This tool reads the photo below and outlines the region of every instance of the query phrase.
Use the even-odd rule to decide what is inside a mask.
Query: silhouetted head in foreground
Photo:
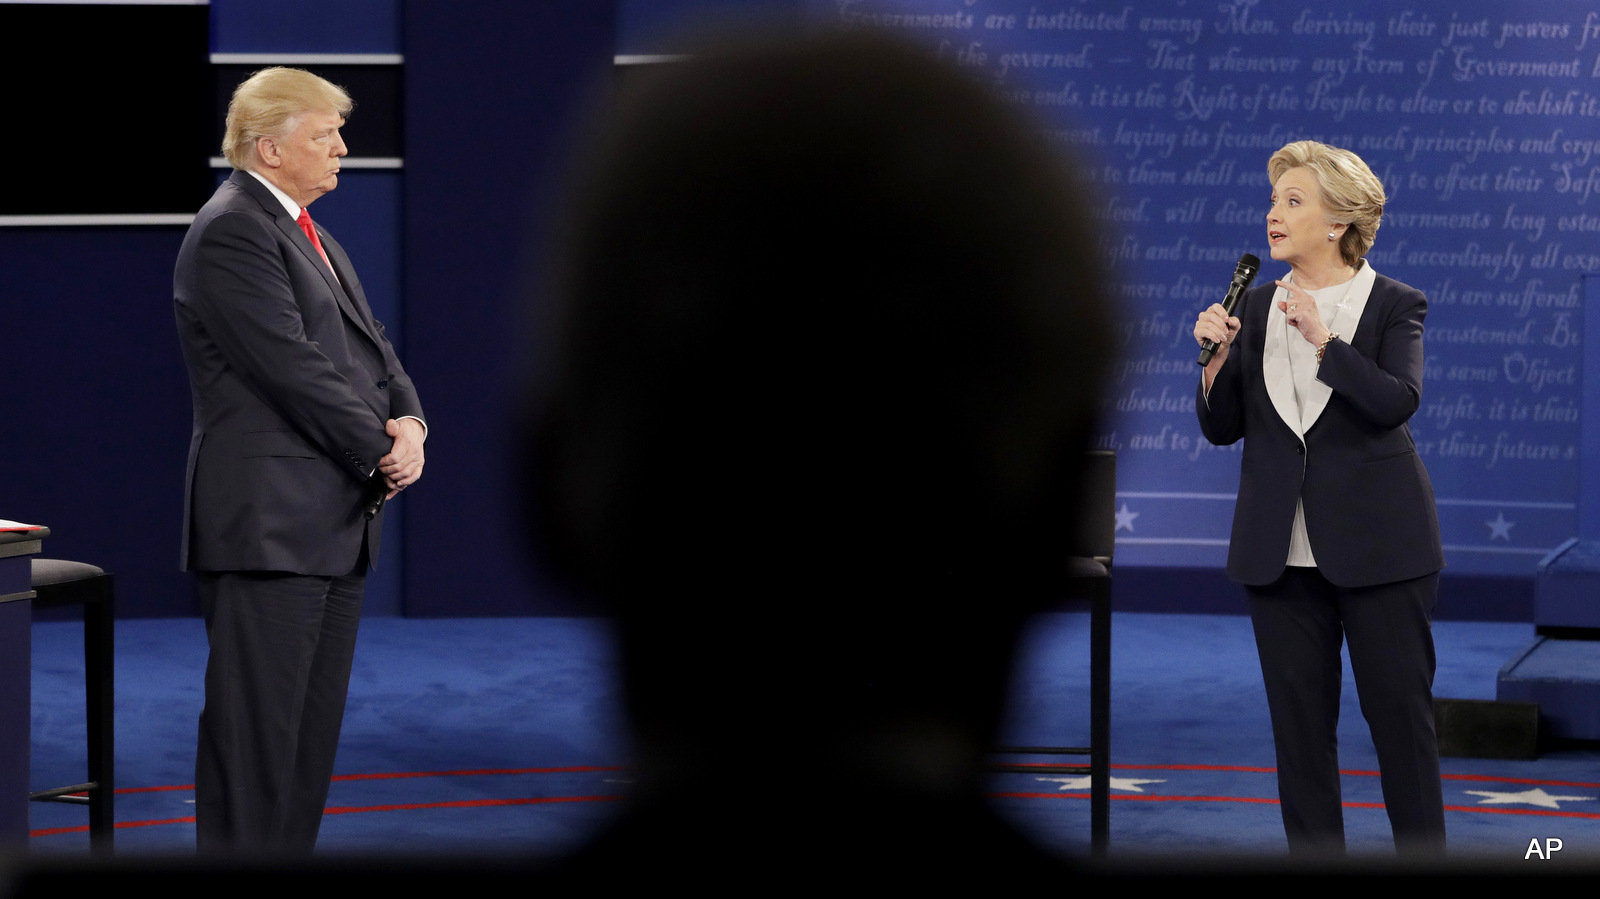
[[[996,725],[1017,627],[1059,584],[1076,479],[1109,348],[1108,319],[1085,202],[1035,130],[961,73],[878,36],[858,34],[710,52],[641,75],[588,159],[569,220],[552,342],[533,420],[535,517],[550,564],[580,589],[608,601],[620,628],[629,708],[639,741],[641,814],[670,800],[727,839],[789,845],[808,838],[829,853],[866,830],[933,827],[914,809],[978,799],[978,756]],[[825,804],[839,819],[818,831],[809,816]]]

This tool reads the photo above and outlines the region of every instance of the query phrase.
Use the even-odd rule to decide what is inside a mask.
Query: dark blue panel
[[[31,617],[31,600],[0,603],[0,683],[5,686],[0,691],[0,851],[10,855],[21,855],[28,847],[30,743]],[[1,563],[28,565],[26,557],[19,560],[0,560]]]
[[[347,168],[340,173],[338,189],[315,202],[310,210],[316,221],[329,231],[346,251],[356,268],[366,295],[378,320],[384,324],[387,335],[404,359],[400,305],[401,175],[399,170],[368,170]]]
[[[399,53],[401,45],[400,0],[211,0],[212,51],[220,53]]]
[[[799,3],[795,0],[617,0],[617,54],[653,54],[674,52],[676,38],[699,29],[744,22],[781,23],[797,21]]]
[[[50,526],[49,554],[99,565],[117,576],[118,613],[125,617],[188,615],[197,611],[190,582],[177,569],[183,477],[191,425],[190,398],[172,313],[172,272],[184,227],[124,228],[7,228],[0,243],[0,271],[6,272],[4,322],[0,329],[0,353],[13,377],[0,393],[0,420],[6,435],[6,465],[0,468],[0,489],[5,517]]]
[[[444,4],[419,0],[406,4],[406,160],[404,284],[406,299],[406,361],[431,416],[427,471],[418,486],[407,492],[406,609],[410,615],[522,614],[553,609],[551,593],[530,590],[518,503],[519,468],[511,442],[510,415],[516,400],[515,382],[526,366],[527,295],[519,273],[553,191],[549,189],[579,100],[611,68],[615,17],[611,0],[570,0],[521,4],[476,0]]]

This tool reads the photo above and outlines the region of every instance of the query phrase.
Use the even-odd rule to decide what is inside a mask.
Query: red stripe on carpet
[[[575,796],[571,797],[540,797],[505,799],[488,799],[406,804],[396,804],[360,807],[329,807],[324,810],[325,815],[389,811],[453,808],[468,808],[529,805],[575,802],[600,802],[621,800],[622,796]]]
[[[1222,771],[1256,773],[1275,773],[1277,769],[1270,767],[1235,766],[1205,765],[1128,765],[1114,764],[1109,767],[1136,770],[1175,770],[1198,771]]]
[[[360,807],[329,807],[324,810],[325,815],[373,812],[446,808],[465,808],[531,805],[576,802],[600,802],[621,800],[622,796],[571,796],[567,797],[539,797],[383,805]],[[176,824],[195,823],[194,815],[180,818],[140,821],[119,822],[114,825],[117,829]],[[40,837],[72,833],[84,833],[91,829],[86,825],[72,827],[50,828],[30,831],[30,837]]]
[[[180,818],[141,821],[119,822],[114,824],[114,829],[121,829],[162,825],[192,823],[196,822],[194,815]],[[30,837],[37,837],[71,833],[82,833],[89,832],[90,827],[86,825],[81,826],[43,829],[30,831]]]
[[[408,772],[389,772],[337,775],[332,778],[333,782],[349,781],[459,776],[506,775],[560,773],[584,773],[628,770],[626,766],[569,766],[561,767],[502,769],[471,769],[440,771]]]
[[[559,773],[592,773],[630,770],[628,766],[566,766],[552,767],[501,769],[469,769],[442,771],[388,772],[336,775],[333,781],[349,781],[459,776],[484,776]],[[1600,789],[1600,783],[1591,782],[1465,774],[1443,774],[1441,779],[1472,782],[1490,782]],[[1154,765],[1114,764],[1110,768],[1120,770],[1149,770],[1275,773],[1276,769],[1271,767],[1212,765]],[[193,790],[193,784],[116,788],[116,794]],[[1364,770],[1342,770],[1341,774],[1353,776],[1378,776],[1379,772]],[[1045,766],[1060,763],[1052,762],[1016,763],[1020,766]]]
[[[383,772],[336,775],[331,779],[336,782],[349,781],[458,776],[477,776],[564,773],[587,773],[631,770],[626,766],[564,766],[558,767],[516,768],[510,769],[470,769],[439,771],[401,772]],[[115,789],[116,794],[189,790],[194,789],[192,784]]]
[[[1545,817],[1561,817],[1585,819],[1600,819],[1600,812],[1583,812],[1537,809],[1517,809],[1498,807],[1464,806],[1447,806],[1443,807],[1447,811]],[[1196,796],[1137,794],[1110,794],[1108,799],[1123,801],[1161,801],[1232,802],[1262,804],[1280,804],[1277,798]],[[988,794],[993,797],[1038,799],[1057,798],[1089,799],[1091,794],[1084,792],[1062,792],[1048,793],[1004,792]],[[1345,802],[1341,805],[1346,808],[1371,809],[1381,810],[1385,808],[1383,803]]]
[[[1280,804],[1277,798],[1252,797],[1198,796],[1178,796],[1143,794],[1110,794],[1109,799],[1123,801],[1182,801],[1205,802],[1233,802],[1251,804]],[[1007,792],[1003,793],[989,793],[991,797],[1004,798],[1053,799],[1059,798],[1090,799],[1090,793],[1057,792],[1053,793]]]
[[[1596,789],[1600,789],[1600,783],[1590,782],[1498,777],[1479,775],[1455,774],[1443,774],[1442,778],[1446,780],[1455,780],[1479,782],[1496,782],[1535,785],[1552,785]]]
[[[324,810],[326,815],[431,809],[497,807],[576,802],[594,802],[617,801],[621,796],[573,796],[569,797],[537,797],[506,799],[488,799],[426,803],[398,804],[358,807],[330,807]],[[1108,798],[1120,801],[1177,802],[1231,802],[1247,804],[1279,804],[1279,799],[1263,797],[1179,796],[1138,794],[1112,794]],[[1445,806],[1445,811],[1600,820],[1600,813],[1470,806]],[[997,798],[1052,799],[1089,799],[1091,794],[1070,792],[1001,792],[988,794]],[[176,824],[194,823],[195,817],[189,816],[179,818],[115,823],[117,829]],[[82,826],[30,830],[30,837],[41,837],[89,831],[89,826]],[[1384,809],[1383,803],[1345,802],[1343,808]],[[1164,766],[1144,766],[1156,769]]]
[[[1518,809],[1499,807],[1489,807],[1471,806],[1467,807],[1446,805],[1444,810],[1451,811],[1466,811],[1491,814],[1495,814],[1590,819],[1600,820],[1600,812],[1583,812],[1537,809]]]
[[[1214,765],[1151,765],[1113,764],[1109,768],[1125,770],[1163,770],[1186,771],[1219,771],[1257,773],[1274,773],[1277,769],[1270,767],[1224,766]],[[1042,767],[1060,765],[1058,761],[1044,761],[1040,762],[1029,762],[1007,763],[1010,767]]]
[[[1600,783],[1592,782],[1527,778],[1507,777],[1488,775],[1460,774],[1441,774],[1443,780],[1508,783],[1530,785],[1545,785],[1600,789]],[[1143,770],[1158,770],[1227,771],[1253,773],[1275,773],[1277,769],[1270,767],[1196,765],[1146,765],[1112,764],[1112,769]],[[1341,770],[1341,774],[1353,776],[1379,776],[1379,771],[1359,770]],[[1022,763],[1028,765],[1048,765],[1052,762]]]

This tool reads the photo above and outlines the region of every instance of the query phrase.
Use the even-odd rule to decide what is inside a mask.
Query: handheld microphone
[[[381,472],[374,470],[367,483],[366,495],[364,499],[364,517],[369,521],[373,520],[381,510],[387,498],[388,489]]]
[[[1240,257],[1227,292],[1222,302],[1225,313],[1231,316],[1241,296],[1251,283],[1260,269],[1260,259],[1253,254],[1246,253]],[[1197,364],[1203,367],[1209,365],[1219,345],[1214,341],[1207,339],[1202,342]]]

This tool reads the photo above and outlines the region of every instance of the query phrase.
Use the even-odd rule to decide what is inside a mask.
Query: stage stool
[[[77,604],[83,606],[87,735],[87,782],[31,793],[29,799],[88,805],[91,849],[108,852],[112,849],[114,825],[114,608],[113,576],[100,568],[86,563],[51,559],[33,559],[30,584],[36,595],[32,602],[35,609]]]
[[[1090,747],[997,747],[992,752],[1000,756],[1050,755],[1089,756],[1089,764],[1047,764],[1023,762],[993,762],[987,770],[1005,773],[1086,774],[1090,777],[1091,849],[1094,855],[1103,856],[1109,847],[1109,774],[1111,650],[1111,573],[1115,540],[1116,455],[1113,451],[1097,450],[1084,454],[1077,534],[1068,547],[1064,565],[1064,593],[1067,600],[1087,599],[1090,605]]]

